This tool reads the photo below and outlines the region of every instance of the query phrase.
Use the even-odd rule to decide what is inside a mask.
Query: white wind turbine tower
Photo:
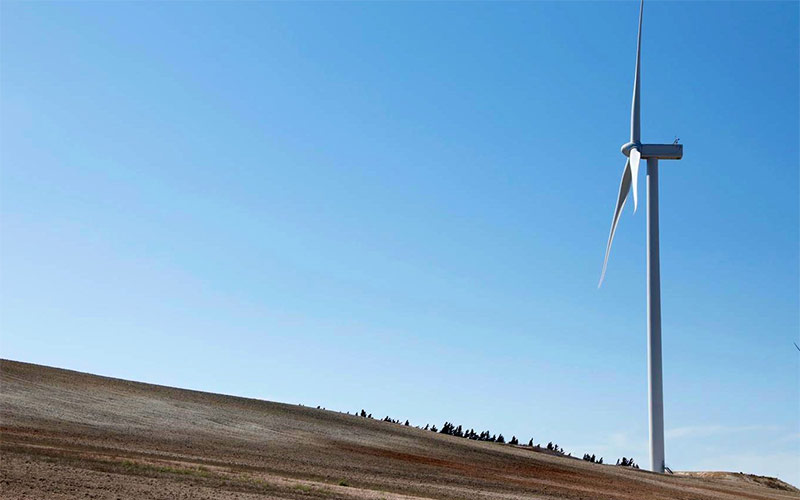
[[[619,218],[632,186],[635,213],[638,204],[637,189],[637,181],[640,159],[647,159],[647,285],[649,426],[651,471],[663,473],[665,469],[664,446],[661,329],[658,192],[658,159],[681,159],[683,154],[683,146],[677,143],[671,144],[642,144],[640,134],[640,65],[643,1],[640,6],[636,63],[631,115],[631,134],[630,141],[622,146],[621,152],[628,157],[623,173],[607,245],[599,287],[605,274],[610,250]]]

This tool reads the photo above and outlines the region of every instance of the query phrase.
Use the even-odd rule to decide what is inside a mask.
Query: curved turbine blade
[[[637,148],[631,148],[629,155],[629,159],[631,171],[631,175],[632,179],[631,181],[633,193],[634,207],[634,212],[635,214],[638,204],[637,183],[639,166],[641,157],[641,153],[639,152]]]
[[[620,215],[625,204],[631,185],[631,177],[630,160],[627,160],[622,177],[617,201],[609,236],[600,280],[598,284],[598,288],[600,287],[603,281],[606,270],[613,239]]]
[[[641,140],[640,133],[640,67],[641,45],[642,22],[643,10],[643,0],[641,0],[637,42],[637,49],[635,73],[631,115],[631,142],[639,144]]]

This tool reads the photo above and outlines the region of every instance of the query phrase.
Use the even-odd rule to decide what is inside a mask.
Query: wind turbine
[[[664,449],[661,328],[659,239],[658,193],[658,159],[682,159],[684,147],[676,142],[672,144],[642,144],[640,134],[640,72],[643,1],[641,0],[638,30],[637,50],[631,116],[631,130],[630,141],[621,147],[622,153],[628,158],[624,168],[606,250],[599,286],[601,285],[605,274],[614,235],[623,208],[632,186],[635,213],[638,204],[637,183],[640,160],[645,158],[647,166],[646,180],[647,198],[647,308],[648,330],[648,378],[649,426],[651,471],[663,473],[665,469]]]

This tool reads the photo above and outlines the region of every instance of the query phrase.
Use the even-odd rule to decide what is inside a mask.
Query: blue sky
[[[613,460],[625,454],[647,464],[645,211],[623,213],[603,289],[596,287],[624,158],[618,149],[628,138],[638,4],[633,2],[391,3],[3,2],[0,20],[0,345],[3,357],[170,385],[409,419],[416,424],[451,422],[561,445],[578,456],[588,451]],[[661,164],[662,278],[667,464],[675,469],[730,470],[773,475],[800,485],[800,414],[798,332],[798,109],[798,4],[794,2],[658,2],[645,5],[642,72],[642,135],[645,142],[672,142],[677,135],[685,145],[684,160]]]

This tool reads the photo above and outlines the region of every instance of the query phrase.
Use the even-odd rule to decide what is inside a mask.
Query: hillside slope
[[[2,360],[0,364],[0,441],[2,448],[0,495],[4,498],[344,498],[399,498],[678,499],[800,499],[800,492],[782,482],[770,483],[726,477],[664,476],[540,453],[525,448],[466,440],[385,422],[299,406],[149,385],[12,361]]]

